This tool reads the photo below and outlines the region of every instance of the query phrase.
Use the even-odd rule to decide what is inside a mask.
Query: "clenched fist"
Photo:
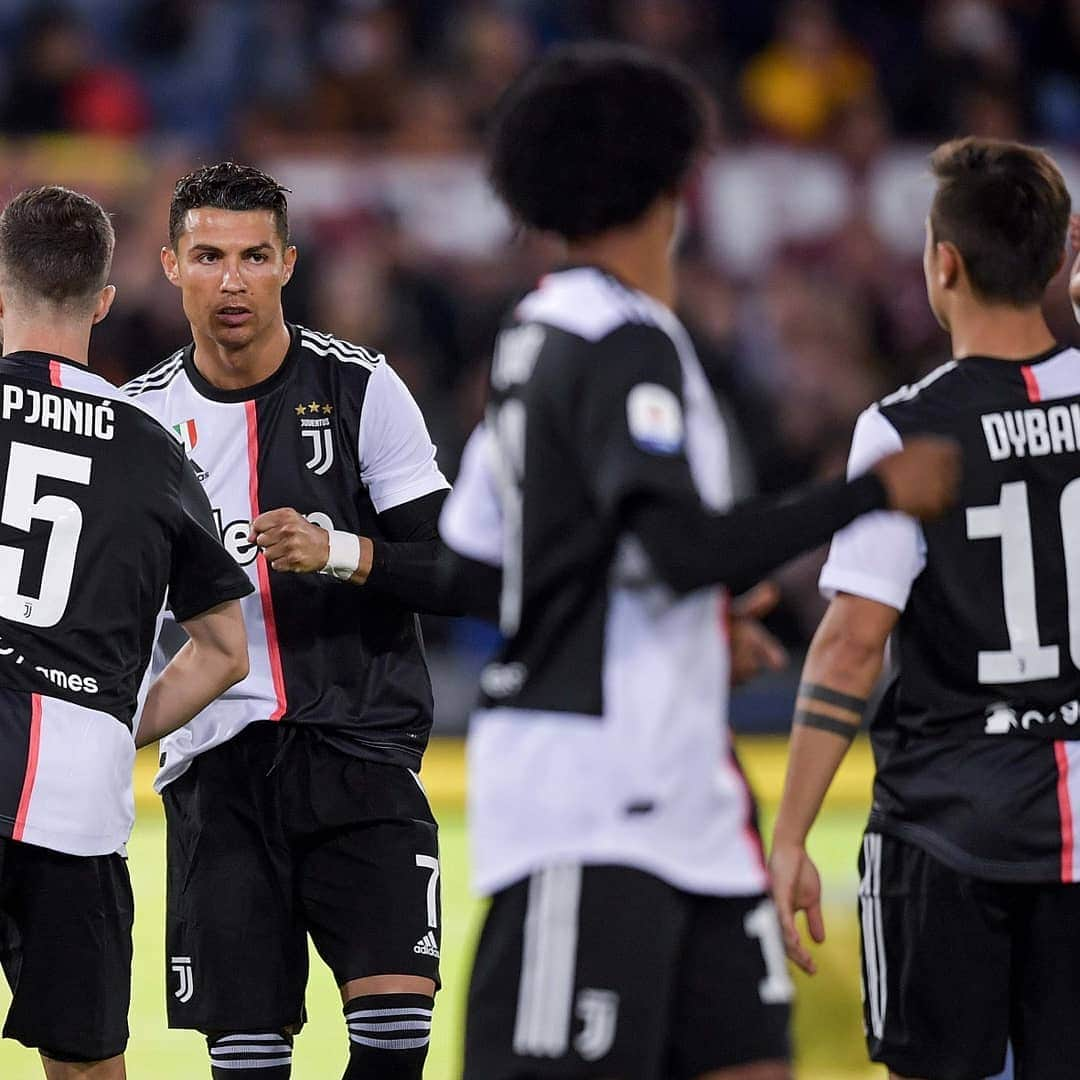
[[[959,445],[951,439],[937,436],[918,436],[909,440],[902,451],[888,456],[879,461],[874,469],[886,488],[889,508],[926,520],[931,520],[942,515],[955,504],[961,476],[961,455]]]
[[[326,565],[329,555],[329,535],[326,530],[310,522],[294,508],[282,508],[263,513],[253,522],[249,540],[257,545],[273,570],[300,573],[319,572]]]

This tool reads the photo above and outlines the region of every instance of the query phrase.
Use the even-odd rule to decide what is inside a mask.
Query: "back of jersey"
[[[903,611],[897,634],[899,677],[884,701],[872,729],[878,768],[872,824],[918,844],[964,873],[1004,880],[1073,880],[1074,809],[1080,809],[1080,658],[1080,352],[1058,349],[1023,363],[974,356],[944,367],[921,385],[900,391],[863,415],[856,433],[850,466],[856,472],[916,432],[937,432],[960,440],[965,456],[960,507],[939,521],[921,528],[911,520],[884,513],[856,523],[837,537],[822,576],[823,588],[871,598]]]
[[[179,527],[183,451],[165,430],[79,364],[27,351],[0,358],[0,834],[75,854],[101,854],[115,850],[126,838],[131,818],[130,776],[134,747],[131,729],[139,683],[149,657],[156,618],[170,580]]]

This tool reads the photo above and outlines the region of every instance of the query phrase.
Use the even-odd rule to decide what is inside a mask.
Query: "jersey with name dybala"
[[[669,308],[587,266],[551,274],[522,302],[496,344],[488,418],[470,440],[455,490],[446,503],[440,527],[447,546],[466,558],[502,568],[501,622],[507,645],[481,676],[482,706],[473,718],[469,738],[471,848],[477,888],[490,894],[555,861],[632,865],[691,892],[750,895],[767,888],[751,797],[732,752],[727,722],[729,677],[725,592],[717,586],[678,596],[659,579],[628,525],[629,510],[637,499],[663,498],[720,511],[732,498],[727,434],[687,333]]]
[[[179,446],[157,422],[84,366],[45,354],[22,351],[0,358],[0,835],[75,855],[103,855],[120,849],[134,822],[131,777],[134,754],[133,723],[139,686],[150,659],[157,617],[167,593],[174,617],[182,621],[250,592],[250,586],[220,545],[205,497]]]
[[[245,570],[257,591],[244,601],[251,673],[182,729],[163,741],[159,789],[182,772],[194,756],[232,737],[250,723],[267,720],[318,726],[328,740],[349,754],[418,768],[433,716],[432,694],[416,615],[379,592],[314,573],[274,572],[249,538],[252,521],[265,511],[291,507],[321,526],[378,539],[382,537],[378,514],[449,486],[435,463],[435,452],[421,414],[407,389],[380,354],[310,330],[290,325],[291,345],[281,366],[263,382],[241,390],[221,391],[201,377],[189,346],[123,388],[169,427],[184,445],[209,498],[225,547]],[[165,662],[179,644],[172,627],[165,623],[155,664]]]
[[[1004,881],[1075,881],[1080,875],[1076,841],[1080,836],[1080,351],[1057,349],[1022,363],[974,356],[943,366],[918,385],[900,391],[862,414],[855,431],[848,472],[859,474],[914,433],[932,432],[958,439],[965,457],[959,506],[936,523],[920,526],[902,515],[880,512],[857,521],[836,535],[820,581],[827,595],[845,591],[901,610],[895,642],[898,673],[870,727],[877,765],[871,826],[918,845],[964,874]]]

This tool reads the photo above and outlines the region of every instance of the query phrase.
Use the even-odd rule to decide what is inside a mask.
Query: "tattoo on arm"
[[[799,687],[794,718],[794,723],[823,730],[849,740],[857,733],[867,703],[866,699],[853,696],[818,684],[803,682]]]

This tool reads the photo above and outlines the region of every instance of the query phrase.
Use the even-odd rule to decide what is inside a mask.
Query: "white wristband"
[[[361,546],[359,536],[348,532],[333,530],[328,530],[329,542],[329,553],[326,565],[318,572],[332,576],[339,580],[346,581],[350,579],[359,567],[361,559]]]

